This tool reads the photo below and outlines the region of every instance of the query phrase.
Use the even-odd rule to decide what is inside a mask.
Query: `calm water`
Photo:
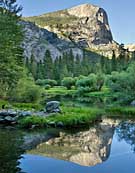
[[[46,130],[42,131],[30,132],[18,131],[10,129],[0,129],[0,173],[15,173],[19,172],[30,173],[92,173],[131,173],[135,172],[135,122],[131,121],[125,121],[121,122],[116,120],[112,120],[106,119],[101,123],[83,130],[66,131],[56,130],[52,129],[47,131]]]

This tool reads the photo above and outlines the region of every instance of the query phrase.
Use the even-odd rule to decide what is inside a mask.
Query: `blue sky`
[[[23,7],[23,16],[32,16],[41,14],[49,12],[67,8],[80,4],[87,3],[91,3],[99,6],[105,9],[106,10],[108,15],[109,21],[113,35],[114,39],[120,43],[125,43],[123,44],[131,43],[135,43],[135,0],[18,0],[18,3],[22,5]]]

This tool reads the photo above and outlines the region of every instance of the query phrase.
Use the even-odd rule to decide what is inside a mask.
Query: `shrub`
[[[57,81],[49,79],[43,79],[45,80],[38,79],[36,82],[36,84],[41,86],[50,85],[52,87],[57,85]]]
[[[47,90],[51,88],[52,87],[48,84],[46,85],[45,86],[46,91]]]
[[[65,77],[62,81],[62,85],[64,86],[69,90],[73,87],[71,86],[75,86],[75,84],[76,80],[74,78],[70,77]]]
[[[37,102],[40,98],[41,96],[41,92],[40,87],[35,85],[33,80],[30,78],[24,78],[19,81],[17,86],[14,90],[11,96],[12,99],[17,102],[29,103],[33,103]]]
[[[110,89],[112,93],[113,99],[114,100],[118,102],[120,104],[128,104],[133,100],[135,99],[135,88],[134,90],[135,82],[135,75],[133,71],[135,70],[132,70],[133,66],[131,68],[130,66],[130,71],[123,72],[125,71],[118,73],[120,72],[112,72],[112,74],[108,76],[106,84],[107,84],[107,85]]]
[[[81,96],[85,94],[86,93],[97,91],[100,91],[104,84],[104,75],[100,74],[91,74],[87,77],[83,77],[78,80],[77,79],[76,85],[78,89],[77,92],[78,95]]]

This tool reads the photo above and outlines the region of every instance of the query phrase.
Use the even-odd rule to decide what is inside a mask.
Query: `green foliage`
[[[76,79],[71,77],[65,77],[62,81],[62,86],[64,86],[69,90],[73,87],[71,86],[75,86]]]
[[[16,109],[23,110],[34,110],[32,109],[37,110],[43,109],[41,108],[43,107],[39,104],[29,103],[16,103],[12,102],[12,107]]]
[[[108,112],[108,114],[112,114],[108,116],[115,117],[122,117],[127,118],[132,117],[132,119],[135,115],[135,107],[124,107],[116,106],[114,107],[115,106],[107,108],[106,107],[106,112]]]
[[[43,62],[42,61],[38,62],[35,61],[36,57],[31,56],[31,60],[26,59],[26,61],[25,63],[28,68],[30,73],[31,73],[35,80],[42,80],[46,79],[50,80],[54,80],[55,79],[60,85],[62,82],[63,78],[68,77],[78,77],[81,75],[87,76],[92,73],[98,74],[102,74],[102,72],[107,73],[111,71],[110,66],[111,68],[111,65],[110,60],[109,60],[105,57],[102,56],[101,60],[102,59],[104,58],[104,63],[103,61],[102,65],[97,61],[93,61],[94,57],[96,59],[100,58],[100,55],[95,54],[91,52],[88,52],[84,51],[83,58],[82,58],[78,55],[74,56],[72,49],[68,52],[63,54],[62,56],[58,57],[53,61],[49,50],[46,51],[45,56]],[[53,85],[49,83],[48,83],[46,84]]]
[[[34,79],[37,79],[37,63],[34,56],[32,55],[29,63],[31,64],[27,65],[28,67],[29,72],[31,73]]]
[[[47,84],[44,86],[46,90],[49,90],[51,87],[51,85]]]
[[[134,88],[135,84],[135,75],[134,71],[135,67],[135,63],[131,64],[133,65],[130,65],[127,71],[119,72],[121,73],[117,72],[114,72],[110,75],[108,76],[107,81],[107,85],[110,89],[112,93],[113,97],[113,101],[116,101],[121,104],[128,104],[135,99],[135,92]]]
[[[43,79],[45,80],[38,79],[36,82],[36,84],[41,86],[50,85],[52,87],[57,85],[57,81],[55,80],[47,79]]]
[[[81,87],[85,87],[89,88],[89,91],[94,91],[96,88],[96,75],[94,74],[93,74],[89,75],[89,76],[79,80],[77,80],[76,85],[79,89]]]
[[[45,117],[35,116],[29,116],[27,117],[26,117],[22,119],[19,120],[19,125],[23,128],[31,128],[33,124],[34,125],[38,127],[43,127],[41,128],[46,127],[47,121]]]
[[[78,94],[81,95],[85,93],[96,91],[100,91],[104,83],[104,75],[100,74],[91,74],[87,77],[83,77],[82,79],[77,80],[76,85],[78,89]]]
[[[53,79],[53,63],[50,51],[48,49],[45,53],[43,65],[44,69],[44,75],[45,79]]]
[[[63,111],[62,115],[53,116],[48,118],[49,121],[52,121],[56,123],[61,122],[65,125],[63,126],[70,126],[72,127],[81,125],[88,124],[91,122],[92,122],[97,119],[100,118],[103,113],[102,111],[96,108],[90,108],[82,107],[84,108],[76,107],[71,107],[70,109],[65,107],[62,109]]]
[[[17,84],[18,80],[21,78],[23,72],[22,59],[23,50],[20,48],[20,44],[21,44],[23,38],[23,34],[21,26],[19,25],[18,24],[20,18],[17,16],[18,12],[20,12],[21,9],[22,8],[16,5],[16,1],[10,1],[12,0],[8,1],[1,1],[0,6],[0,43],[1,41],[0,48],[0,95],[2,97],[6,97],[12,90]]]
[[[44,93],[45,97],[49,98],[57,96],[65,96],[63,97],[68,96],[72,96],[73,97],[76,91],[77,90],[71,89],[73,90],[67,90],[67,88],[66,87],[58,86],[56,87],[48,89],[50,90],[45,90]]]
[[[0,100],[0,110],[4,104],[6,106],[9,105],[8,101],[4,100]]]
[[[41,92],[40,87],[35,85],[33,80],[29,78],[23,78],[21,79],[20,79],[17,86],[14,90],[11,96],[12,99],[17,102],[29,103],[33,103],[37,102],[40,98],[41,96]]]
[[[62,114],[52,114],[52,116],[46,117],[40,117],[36,116],[26,117],[20,120],[19,123],[22,126],[20,127],[29,128],[33,125],[35,125],[39,127],[45,127],[46,125],[50,125],[51,121],[52,122],[57,125],[58,122],[62,122],[66,128],[68,126],[73,127],[88,124],[102,117],[100,116],[104,114],[104,111],[102,111],[96,108],[90,108],[82,107],[84,108],[76,107],[71,107],[70,109],[67,107],[62,107]]]
[[[105,115],[107,117],[120,117],[124,118],[128,117],[133,118],[135,114],[135,108],[133,107],[109,107],[104,110],[103,108],[95,108],[87,107],[83,106],[83,107],[78,106],[80,107],[74,106],[76,107],[70,106],[70,108],[69,110],[69,106],[62,106],[61,109],[62,109],[62,113],[60,114],[53,114],[48,117],[34,116],[30,116],[22,118],[18,121],[19,125],[20,126],[24,128],[31,128],[33,124],[35,127],[42,128],[51,126],[51,124],[56,127],[59,122],[62,122],[65,128],[66,127],[77,127],[88,124],[93,123],[93,122],[101,119],[101,117]]]

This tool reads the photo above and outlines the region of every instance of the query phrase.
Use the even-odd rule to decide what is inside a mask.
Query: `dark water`
[[[70,131],[52,130],[47,131],[47,130],[32,132],[28,132],[13,130],[0,129],[0,173],[15,173],[19,172],[32,173],[122,173],[135,173],[135,122],[131,121],[125,121],[121,122],[116,120],[105,119],[103,122],[87,129]]]

